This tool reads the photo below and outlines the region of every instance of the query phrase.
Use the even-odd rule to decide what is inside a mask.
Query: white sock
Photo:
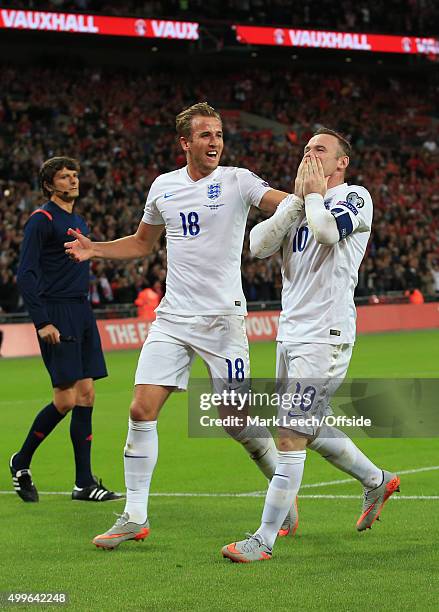
[[[130,419],[127,439],[124,451],[125,482],[127,490],[126,503],[124,512],[128,513],[132,522],[140,524],[146,522],[149,491],[153,471],[157,461],[158,453],[157,421],[134,421]]]
[[[276,445],[270,432],[266,427],[249,425],[242,430],[235,438],[244,448],[257,465],[266,478],[270,480],[274,473],[278,458]]]
[[[362,483],[364,487],[372,489],[380,485],[382,481],[383,475],[382,470],[373,464],[354,443],[350,438],[337,428],[325,425],[321,430],[318,436],[313,442],[308,445],[308,448],[316,451],[332,464],[343,471],[351,475]]]
[[[268,489],[263,510],[261,526],[256,532],[267,546],[272,548],[274,544],[279,530],[289,509],[294,501],[301,484],[304,468],[304,464],[306,456],[306,450],[301,451],[296,451],[278,452],[279,459],[274,476],[273,476]]]

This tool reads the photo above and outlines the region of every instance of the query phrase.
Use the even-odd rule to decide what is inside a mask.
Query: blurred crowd
[[[437,24],[439,20],[439,7],[436,0],[341,0],[337,3],[333,0],[225,0],[221,2],[205,2],[205,0],[159,0],[145,1],[123,0],[119,2],[106,0],[2,0],[1,5],[7,7],[40,10],[89,12],[111,15],[131,15],[153,18],[163,17],[184,20],[212,20],[234,23],[238,22],[266,25],[282,25],[309,29],[320,28],[324,29],[421,35],[437,35]]]
[[[92,68],[85,70],[0,66],[0,308],[9,313],[21,308],[15,277],[23,227],[31,211],[44,201],[38,186],[38,169],[45,158],[62,154],[77,157],[81,162],[81,196],[76,209],[84,215],[96,240],[110,240],[136,231],[150,185],[158,175],[186,164],[174,132],[175,114],[196,101],[207,100],[223,112],[225,128],[225,152],[221,164],[247,167],[264,178],[275,188],[291,191],[305,142],[321,124],[339,130],[351,140],[354,150],[348,174],[348,182],[362,184],[371,192],[375,207],[374,228],[366,259],[361,267],[357,295],[362,296],[417,289],[428,295],[439,295],[439,123],[437,115],[439,80],[404,76],[404,80],[377,75],[307,73],[293,70],[219,73],[215,79],[166,72],[138,74],[112,70],[108,73]],[[164,237],[152,255],[142,261],[93,263],[91,299],[95,306],[118,303],[133,303],[140,291],[148,287],[161,298],[166,286],[166,250]],[[279,300],[281,286],[279,254],[261,262],[250,257],[247,232],[243,256],[243,284],[248,301]],[[240,109],[274,121],[278,129],[267,127],[249,129],[239,114]],[[255,209],[249,216],[248,231],[262,216]]]

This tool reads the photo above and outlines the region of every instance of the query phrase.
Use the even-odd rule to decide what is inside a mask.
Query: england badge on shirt
[[[218,198],[221,194],[221,184],[219,183],[212,183],[207,186],[207,197],[212,200]]]

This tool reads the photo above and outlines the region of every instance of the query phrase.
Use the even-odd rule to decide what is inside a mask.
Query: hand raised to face
[[[303,192],[305,196],[311,193],[318,193],[324,196],[327,190],[327,179],[324,174],[323,166],[319,158],[311,154],[304,158],[304,169]]]
[[[298,168],[297,174],[296,176],[294,190],[294,194],[298,197],[303,200],[304,198],[304,194],[303,190],[304,184],[304,176],[305,162],[305,158],[303,158]]]

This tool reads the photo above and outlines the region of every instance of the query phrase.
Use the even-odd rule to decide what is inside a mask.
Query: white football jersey
[[[307,343],[354,344],[356,329],[356,313],[353,296],[358,279],[358,270],[364,255],[370,234],[373,214],[373,206],[370,194],[363,186],[344,184],[328,189],[324,199],[325,206],[335,216],[340,236],[339,242],[331,246],[319,244],[315,239],[305,217],[299,227],[294,228],[286,237],[282,246],[282,275],[283,279],[282,304],[277,340]]]
[[[233,314],[244,315],[247,311],[241,280],[241,256],[246,222],[250,206],[258,206],[262,197],[270,188],[266,182],[248,170],[242,168],[218,166],[210,175],[197,181],[190,178],[186,167],[159,176],[152,184],[145,207],[142,222],[155,225],[165,224],[166,230],[168,265],[166,283],[166,293],[156,312],[210,315]]]

